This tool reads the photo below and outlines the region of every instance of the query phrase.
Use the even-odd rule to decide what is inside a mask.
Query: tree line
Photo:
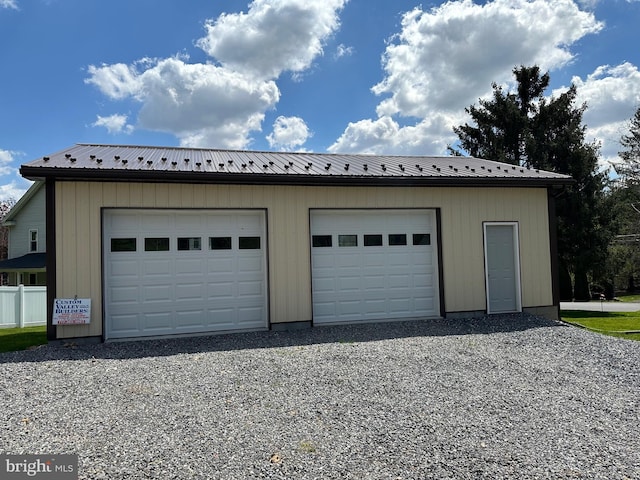
[[[620,162],[605,170],[599,164],[600,144],[586,141],[583,117],[587,104],[576,105],[577,88],[573,85],[559,96],[545,96],[550,80],[550,74],[541,72],[538,66],[513,68],[515,87],[509,92],[494,82],[491,97],[465,109],[472,121],[453,128],[459,140],[455,147],[448,146],[452,155],[467,155],[570,175],[575,182],[561,191],[555,197],[558,229],[559,280],[561,300],[588,300],[601,293],[610,298],[619,290],[634,290],[639,273],[640,257],[640,106],[630,123],[628,133],[621,137]]]

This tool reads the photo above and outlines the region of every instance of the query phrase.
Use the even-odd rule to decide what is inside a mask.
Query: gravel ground
[[[478,319],[421,321],[318,328],[294,332],[269,332],[92,345],[50,345],[29,351],[0,354],[0,454],[79,454],[79,478],[86,479],[505,479],[640,479],[640,343],[607,337],[528,315],[508,315]]]

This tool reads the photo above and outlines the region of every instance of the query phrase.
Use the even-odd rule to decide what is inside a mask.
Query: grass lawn
[[[34,326],[36,327],[14,328],[0,328],[0,352],[6,352],[26,349],[32,346],[42,345],[47,343],[46,332],[46,326]]]
[[[640,312],[599,312],[574,310],[576,311],[561,311],[561,317],[564,321],[584,327],[590,330],[609,335],[632,340],[640,341]],[[639,333],[623,333],[629,331],[635,331]]]
[[[640,301],[640,294],[632,294],[634,295],[629,294],[625,294],[625,295],[616,296],[617,299],[622,302],[626,302],[639,303]]]

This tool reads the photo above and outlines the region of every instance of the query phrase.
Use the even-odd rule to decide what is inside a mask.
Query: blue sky
[[[579,100],[589,105],[584,117],[588,138],[602,142],[602,164],[614,160],[631,117],[640,104],[640,0],[517,0],[429,2],[398,0],[115,0],[0,0],[0,199],[18,198],[31,184],[18,174],[19,165],[77,143],[129,144],[265,150],[433,155],[446,154],[446,145],[456,141],[451,127],[468,121],[463,109],[490,93],[492,81],[509,86],[514,66],[537,64],[551,73],[551,94],[563,92],[572,82],[578,86]]]

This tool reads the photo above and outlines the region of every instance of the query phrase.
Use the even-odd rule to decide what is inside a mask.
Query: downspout
[[[55,207],[55,179],[48,177],[45,184],[46,198],[45,207],[46,229],[46,272],[47,294],[47,337],[48,341],[53,341],[57,339],[57,328],[53,323],[53,308],[57,290],[56,281],[56,230]]]
[[[555,308],[556,319],[560,319],[560,296],[559,273],[559,265],[558,242],[557,227],[556,204],[556,197],[564,191],[564,187],[559,191],[553,187],[547,187],[547,194],[548,214],[549,234],[551,269],[552,289],[552,303]]]

